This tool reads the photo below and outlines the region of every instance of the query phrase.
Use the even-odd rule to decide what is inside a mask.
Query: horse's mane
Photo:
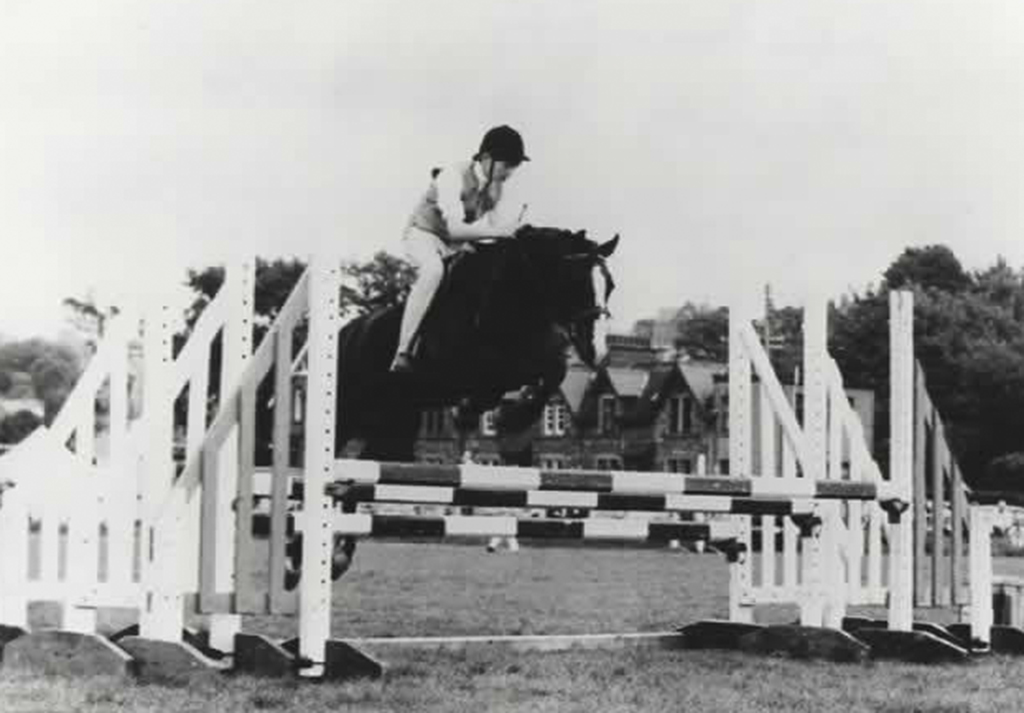
[[[576,231],[547,227],[536,227],[527,225],[519,230],[511,243],[525,251],[529,256],[544,259],[555,259],[572,255],[582,255],[591,254],[597,249],[597,244],[586,237],[586,232],[582,230]]]

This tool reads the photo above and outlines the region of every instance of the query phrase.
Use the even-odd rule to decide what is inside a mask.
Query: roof
[[[578,413],[581,406],[588,387],[591,382],[593,377],[591,371],[585,368],[578,368],[570,367],[561,385],[561,391],[570,409],[574,413]]]
[[[630,425],[637,425],[648,424],[655,418],[663,403],[663,397],[671,386],[677,382],[679,372],[675,363],[664,363],[654,366],[649,370],[647,382],[641,396],[635,406],[624,420]]]
[[[690,388],[696,397],[703,400],[712,395],[714,391],[714,376],[727,371],[727,365],[719,362],[699,361],[688,361],[686,362],[679,362],[678,366]]]
[[[610,381],[617,394],[621,397],[639,397],[643,392],[648,380],[649,374],[647,370],[624,368],[617,368],[613,367],[606,370]]]

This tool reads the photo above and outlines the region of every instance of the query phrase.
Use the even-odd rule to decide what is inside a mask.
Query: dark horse
[[[423,323],[417,342],[416,370],[411,373],[390,373],[389,367],[397,345],[402,306],[388,307],[355,319],[342,329],[339,339],[336,451],[340,454],[346,442],[356,437],[364,442],[359,458],[386,461],[411,461],[422,409],[458,405],[457,425],[468,427],[484,411],[498,406],[506,392],[522,389],[524,397],[498,410],[497,426],[505,432],[521,431],[538,419],[548,398],[557,390],[565,375],[570,345],[584,362],[594,365],[594,324],[601,315],[613,284],[604,261],[616,248],[617,237],[601,245],[587,239],[584,232],[524,226],[513,239],[479,245],[450,259],[448,272]]]
[[[594,340],[596,321],[606,313],[605,304],[614,284],[604,261],[616,248],[618,236],[601,245],[586,238],[585,232],[525,226],[511,239],[484,244],[450,259],[446,276],[421,327],[417,342],[416,369],[410,373],[391,373],[389,367],[396,349],[403,305],[380,309],[352,320],[339,333],[336,450],[339,456],[348,442],[359,438],[363,443],[359,458],[383,461],[412,461],[421,412],[429,408],[458,406],[456,425],[461,434],[476,424],[479,413],[499,406],[506,392],[520,390],[520,398],[500,406],[495,423],[506,434],[524,430],[538,419],[549,397],[556,392],[565,376],[570,347],[587,365],[594,366],[596,351]],[[331,574],[335,580],[348,568],[355,550],[355,538],[336,538]],[[286,576],[286,587],[296,586],[301,568],[301,535],[289,543],[290,570]]]

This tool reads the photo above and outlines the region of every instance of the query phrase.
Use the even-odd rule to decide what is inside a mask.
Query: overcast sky
[[[595,238],[623,237],[612,265],[620,286],[611,306],[621,324],[687,300],[726,303],[737,290],[756,296],[770,281],[783,302],[816,287],[837,295],[866,287],[906,246],[945,243],[973,270],[1005,256],[1014,268],[1024,267],[1024,4],[1018,0],[630,0],[582,2],[578,0],[347,0],[181,2],[0,0],[0,334],[49,333],[61,298],[94,290],[100,301],[123,303],[183,279],[185,266],[211,264],[240,249],[268,257],[329,249],[346,258],[364,258],[381,248],[398,253],[401,229],[433,166],[471,156],[485,128],[504,122],[520,128],[532,159],[512,180],[509,200],[529,203],[530,223],[585,229]]]

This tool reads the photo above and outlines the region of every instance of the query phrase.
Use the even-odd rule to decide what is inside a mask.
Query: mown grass
[[[0,712],[13,713],[44,711],[304,711],[601,711],[888,711],[1024,711],[1024,661],[996,656],[962,665],[924,666],[879,662],[852,665],[797,661],[727,652],[600,651],[530,654],[492,651],[470,655],[414,652],[388,654],[389,673],[383,682],[320,684],[258,680],[240,676],[178,688],[138,685],[102,679],[34,678],[0,673]],[[688,622],[727,615],[727,570],[720,557],[658,550],[527,548],[517,554],[486,554],[481,547],[395,543],[363,543],[353,568],[335,588],[333,631],[335,637],[535,633],[595,633],[671,629]],[[246,628],[284,637],[296,632],[292,618],[247,619]],[[796,611],[777,607],[758,612],[763,620],[788,621]],[[999,560],[998,569],[1006,573],[1021,572],[1021,560]]]

